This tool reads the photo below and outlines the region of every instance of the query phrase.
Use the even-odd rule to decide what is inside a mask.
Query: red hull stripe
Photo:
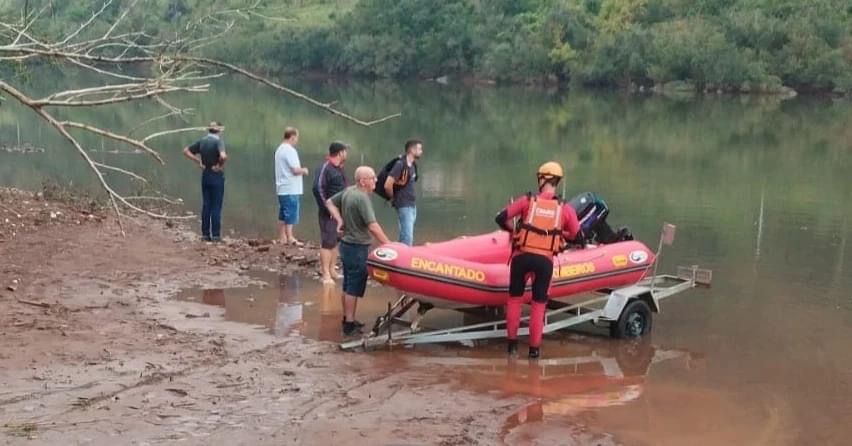
[[[368,265],[374,268],[387,271],[431,280],[477,290],[492,292],[499,292],[508,293],[509,285],[503,286],[484,285],[474,282],[452,278],[427,272],[418,271],[411,269],[392,266],[372,260],[368,260]],[[623,269],[614,270],[572,278],[554,280],[551,287],[560,287],[577,283],[645,270],[650,267],[652,263]],[[525,289],[530,290],[532,285],[527,285]]]

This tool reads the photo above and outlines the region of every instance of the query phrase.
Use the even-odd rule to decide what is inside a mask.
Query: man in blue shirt
[[[202,240],[207,241],[219,241],[221,237],[221,214],[224,192],[224,168],[227,157],[224,142],[221,135],[224,129],[219,122],[213,121],[208,126],[208,135],[183,149],[184,156],[193,161],[202,169],[201,184],[203,202],[201,216],[201,224]]]
[[[299,131],[292,127],[286,127],[284,134],[284,139],[275,152],[275,170],[276,188],[279,204],[279,242],[286,244],[292,244],[298,246],[305,246],[295,238],[293,232],[293,226],[299,223],[300,209],[300,200],[303,193],[303,186],[302,177],[308,175],[309,169],[301,166],[298,154],[295,146],[299,140]]]

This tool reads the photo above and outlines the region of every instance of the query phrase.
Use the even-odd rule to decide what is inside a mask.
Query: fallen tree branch
[[[148,141],[154,138],[176,133],[191,131],[202,131],[206,130],[206,127],[188,127],[186,128],[182,128],[159,132],[146,136],[142,141],[143,143]]]
[[[124,169],[109,165],[97,162],[93,162],[93,165],[103,169],[110,170],[124,174],[147,184],[149,180],[133,172]]]
[[[288,94],[327,111],[334,115],[367,127],[377,124],[402,116],[401,112],[370,121],[364,121],[332,107],[333,103],[323,103],[299,92],[283,86],[264,77],[255,74],[232,64],[212,59],[199,57],[177,57],[177,59],[197,62],[202,64],[224,68]]]
[[[129,170],[94,161],[70,131],[76,129],[128,145],[153,157],[162,165],[165,159],[148,143],[154,138],[184,132],[201,131],[206,128],[190,126],[183,128],[161,130],[143,137],[133,137],[143,126],[175,116],[190,124],[185,117],[192,114],[193,109],[184,109],[170,102],[175,93],[207,93],[210,88],[209,80],[228,73],[241,75],[326,111],[335,116],[363,126],[372,126],[400,116],[399,113],[372,120],[362,120],[335,107],[336,102],[323,102],[238,66],[206,57],[198,53],[200,48],[215,41],[242,19],[289,20],[270,16],[272,9],[261,9],[262,0],[253,0],[251,5],[227,9],[221,8],[190,22],[172,38],[153,36],[140,29],[134,29],[135,20],[128,19],[138,0],[118,6],[116,0],[103,0],[85,19],[56,38],[40,33],[51,28],[36,25],[53,2],[46,2],[39,11],[25,12],[19,22],[6,22],[0,17],[0,60],[63,62],[76,68],[123,81],[119,83],[57,91],[41,99],[31,98],[0,78],[0,91],[32,110],[71,144],[97,178],[99,184],[107,193],[120,230],[124,234],[122,207],[156,218],[193,218],[193,216],[173,216],[149,211],[133,203],[161,200],[174,205],[181,201],[149,196],[126,197],[117,192],[106,180],[105,173],[109,171],[121,173],[135,180],[147,182],[144,177]],[[71,119],[59,120],[48,110],[52,107],[71,108],[94,108],[139,101],[155,100],[167,113],[144,119],[129,132],[125,132]],[[149,71],[130,71],[140,66]]]
[[[170,204],[177,205],[183,204],[183,200],[179,198],[177,199],[172,199],[164,197],[152,196],[129,196],[124,198],[127,200],[148,200],[157,201],[155,200],[163,201]]]
[[[84,124],[71,121],[64,121],[60,123],[64,126],[81,129],[103,136],[119,141],[121,141],[138,148],[148,153],[159,161],[162,166],[166,163],[159,154],[151,148],[146,145],[143,141],[133,139],[120,135],[98,128]]]
[[[5,91],[33,110],[54,127],[55,127],[60,134],[72,144],[94,172],[101,185],[109,194],[111,203],[116,214],[120,212],[115,198],[118,194],[113,190],[105,180],[101,172],[76,139],[71,135],[67,131],[63,125],[51,115],[43,110],[43,108],[33,105],[33,101],[25,95],[12,87],[3,81],[0,81],[0,89]],[[119,216],[118,223],[122,235],[126,235],[123,225]]]
[[[132,204],[114,190],[106,181],[100,168],[115,170],[141,179],[146,182],[148,181],[136,174],[113,166],[106,165],[93,161],[85,151],[81,145],[66,129],[64,125],[41,107],[33,105],[34,101],[2,80],[0,80],[0,90],[5,91],[22,103],[28,106],[48,122],[66,139],[70,142],[84,159],[95,174],[101,185],[108,193],[113,209],[116,214],[119,228],[123,236],[126,234],[121,218],[121,214],[118,206],[118,202],[135,211],[155,218],[168,219],[184,219],[193,217],[179,216],[172,216],[165,214],[160,214],[148,211]]]
[[[78,101],[66,100],[62,101],[52,100],[34,100],[32,104],[38,107],[49,106],[78,107],[85,107],[107,105],[120,103],[147,98],[167,93],[182,92],[207,92],[209,88],[209,84],[190,87],[178,87],[160,88],[142,93],[138,94],[129,94],[125,96],[99,100],[82,100]]]
[[[172,116],[184,114],[191,114],[195,110],[191,108],[175,111],[170,111],[167,113],[150,118],[142,122],[127,132],[128,136],[133,134],[138,130],[146,125],[159,120],[165,119]],[[156,100],[160,97],[155,97]]]

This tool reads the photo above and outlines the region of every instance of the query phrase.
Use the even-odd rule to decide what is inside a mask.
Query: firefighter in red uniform
[[[574,240],[580,232],[580,226],[574,209],[567,203],[563,203],[555,194],[557,186],[563,175],[562,167],[557,162],[547,162],[538,169],[537,175],[539,190],[538,194],[527,194],[515,200],[497,215],[496,222],[501,228],[513,233],[514,247],[511,260],[510,273],[509,297],[506,308],[506,320],[508,344],[508,354],[513,355],[517,354],[517,334],[520,323],[522,299],[528,275],[532,275],[532,297],[529,326],[529,359],[539,358],[548,292],[553,273],[553,257],[561,251],[566,240]],[[521,216],[520,224],[513,228],[511,219]]]

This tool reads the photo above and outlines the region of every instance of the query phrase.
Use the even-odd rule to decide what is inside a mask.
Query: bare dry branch
[[[85,54],[78,52],[70,52],[66,50],[31,48],[18,47],[0,47],[0,52],[29,54],[33,54],[45,57],[61,59],[72,59],[83,60],[92,62],[122,64],[135,64],[151,62],[155,62],[157,58],[153,56],[121,57],[115,57]]]
[[[55,93],[44,99],[47,100],[55,100],[60,98],[92,94],[96,94],[109,93],[117,91],[130,91],[130,90],[142,88],[145,85],[141,83],[131,83],[127,84],[116,84],[73,90],[67,90]]]
[[[13,46],[19,44],[21,37],[26,37],[32,42],[37,42],[32,37],[27,34],[27,32],[32,25],[36,22],[43,12],[47,9],[48,5],[46,3],[39,11],[35,13],[32,19],[25,18],[25,20],[29,19],[18,33],[15,39],[12,44]]]
[[[108,38],[114,31],[117,27],[124,19],[131,10],[136,6],[137,0],[133,0],[117,19],[105,33],[101,38],[103,40]]]
[[[209,88],[209,84],[190,87],[180,87],[158,88],[138,94],[131,94],[107,99],[97,100],[81,100],[77,101],[67,100],[52,100],[46,99],[34,101],[34,105],[38,107],[49,106],[83,107],[98,106],[125,102],[152,97],[163,94],[168,93],[181,91],[186,92],[207,92]]]
[[[68,35],[65,39],[52,46],[57,47],[62,47],[77,36],[85,29],[89,27],[94,21],[96,19],[105,11],[108,6],[112,4],[112,0],[106,0],[100,10],[92,14],[92,16],[85,22],[79,26],[77,30]]]
[[[154,138],[166,135],[184,132],[191,131],[202,131],[206,130],[206,127],[190,127],[186,128],[182,128],[159,132],[146,136],[141,142],[146,142]]]
[[[165,108],[170,111],[171,114],[178,115],[182,115],[182,109],[179,108],[171,104],[167,101],[163,99],[160,95],[158,95],[153,97],[153,99]]]
[[[131,177],[132,178],[147,184],[149,180],[131,171],[126,170],[118,167],[105,164],[97,162],[93,162],[93,166],[107,170],[118,172]]]
[[[148,39],[153,39],[153,36],[142,31],[132,31],[126,33],[110,37],[107,40],[102,37],[93,39],[80,41],[75,43],[70,43],[65,47],[69,50],[76,50],[82,48],[87,48],[90,50],[97,47],[102,42],[115,42],[136,43],[129,39],[144,37]],[[146,46],[161,47],[167,45],[161,42]],[[140,47],[144,47],[146,45],[139,45]]]
[[[179,198],[175,199],[161,196],[129,196],[124,199],[131,201],[139,200],[158,201],[162,201],[174,205],[178,205],[183,204],[183,200]]]
[[[0,79],[0,90],[5,91],[21,103],[29,107],[49,123],[67,140],[72,144],[94,173],[102,187],[108,194],[114,210],[117,216],[119,227],[123,235],[125,234],[118,202],[134,211],[156,218],[164,219],[177,218],[188,218],[183,216],[179,217],[155,213],[139,207],[132,204],[114,190],[106,181],[100,169],[113,170],[147,182],[147,180],[135,173],[122,169],[93,161],[85,151],[82,146],[66,129],[64,125],[41,107],[35,105],[33,100]]]
[[[126,75],[109,70],[102,69],[82,62],[75,59],[67,59],[67,61],[73,64],[94,72],[104,75],[124,80],[139,81],[145,81],[149,79],[140,77]]]
[[[32,100],[22,93],[1,80],[0,83],[0,90],[5,91],[22,103],[28,106],[57,129],[58,132],[72,144],[94,172],[101,185],[108,193],[113,207],[117,215],[120,212],[115,198],[118,194],[111,188],[104,178],[101,172],[76,139],[71,135],[65,129],[53,116],[46,112],[40,107],[33,105]],[[119,217],[118,221],[120,229],[123,235],[125,234],[124,228]]]
[[[279,84],[268,79],[231,64],[212,59],[199,57],[182,57],[179,59],[193,61],[203,64],[215,66],[227,69],[240,74],[249,78],[295,97],[327,111],[332,114],[364,126],[371,126],[401,116],[401,112],[370,121],[364,121],[331,107],[333,103],[322,103],[308,96]]]
[[[142,122],[127,132],[128,137],[146,125],[159,120],[166,119],[172,116],[181,116],[184,114],[193,114],[194,110],[195,109],[189,108],[176,111],[170,111],[167,113],[150,118]],[[155,97],[156,100],[160,97]]]
[[[166,163],[157,152],[145,144],[143,140],[137,140],[105,130],[85,124],[69,121],[64,121],[59,123],[65,127],[69,127],[81,129],[122,142],[129,144],[148,153],[159,161],[162,166]]]

